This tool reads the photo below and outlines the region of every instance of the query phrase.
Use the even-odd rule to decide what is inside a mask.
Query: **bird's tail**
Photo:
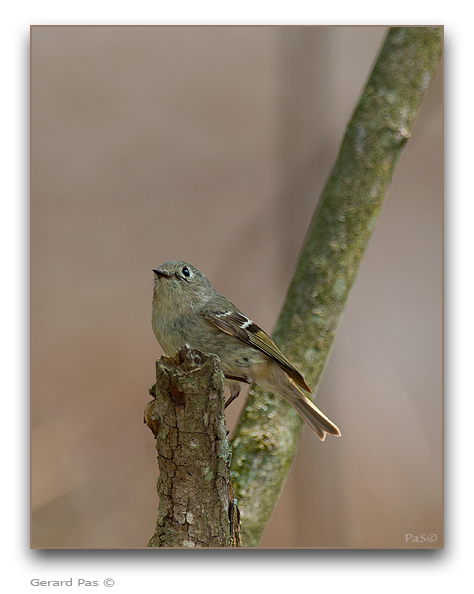
[[[327,433],[336,436],[341,436],[341,433],[338,427],[328,418],[307,398],[298,390],[298,395],[285,395],[288,402],[300,415],[314,431],[322,441],[324,441]],[[295,385],[295,392],[297,389]]]
[[[278,393],[285,397],[288,402],[299,414],[319,437],[324,442],[327,433],[336,436],[341,436],[341,432],[337,426],[317,408],[315,404],[304,395],[296,385],[279,366],[273,364],[271,375],[256,381],[263,387],[274,393]]]

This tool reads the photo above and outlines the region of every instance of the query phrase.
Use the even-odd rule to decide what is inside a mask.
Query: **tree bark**
[[[148,543],[149,547],[222,547],[239,546],[239,515],[232,492],[229,471],[231,452],[227,441],[224,417],[224,377],[221,371],[218,357],[200,352],[185,345],[172,357],[164,356],[156,362],[156,384],[149,390],[154,399],[146,406],[145,421],[155,436],[160,474],[157,485],[159,504],[155,533]]]

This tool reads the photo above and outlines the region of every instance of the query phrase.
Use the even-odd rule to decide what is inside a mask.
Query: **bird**
[[[288,360],[264,331],[225,297],[216,291],[206,276],[191,264],[181,261],[167,261],[154,270],[154,284],[152,306],[152,326],[155,336],[165,353],[170,355],[185,344],[205,352],[219,356],[222,371],[230,391],[230,396],[225,404],[225,408],[239,396],[242,383],[257,384],[264,389],[284,397],[323,442],[328,434],[341,437],[340,429],[301,391],[312,392],[303,376]]]

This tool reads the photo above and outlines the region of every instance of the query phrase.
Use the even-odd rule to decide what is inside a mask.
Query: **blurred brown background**
[[[32,546],[63,548],[143,548],[153,533],[158,502],[155,488],[158,471],[152,434],[141,422],[160,349],[150,327],[153,267],[169,259],[184,259],[203,271],[218,290],[270,333],[277,319],[309,221],[335,159],[347,123],[388,29],[384,27],[32,27],[31,297]],[[342,430],[343,438],[319,442],[307,427],[278,505],[262,540],[261,547],[406,547],[405,534],[437,534],[433,547],[442,546],[442,262],[443,180],[442,74],[440,66],[398,168],[351,295],[317,398],[318,405]],[[228,428],[232,430],[244,401],[243,397],[228,410]]]

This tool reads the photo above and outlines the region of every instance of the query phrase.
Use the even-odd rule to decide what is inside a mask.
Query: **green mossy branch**
[[[283,309],[272,337],[288,358],[298,366],[313,389],[317,388],[346,301],[370,238],[395,169],[440,59],[442,50],[442,27],[401,27],[391,28],[356,109],[348,125],[336,163],[321,197],[307,233],[298,265],[291,283]],[[232,440],[233,455],[231,469],[234,493],[239,503],[243,546],[257,546],[275,505],[294,456],[302,430],[302,421],[284,400],[253,386]]]

